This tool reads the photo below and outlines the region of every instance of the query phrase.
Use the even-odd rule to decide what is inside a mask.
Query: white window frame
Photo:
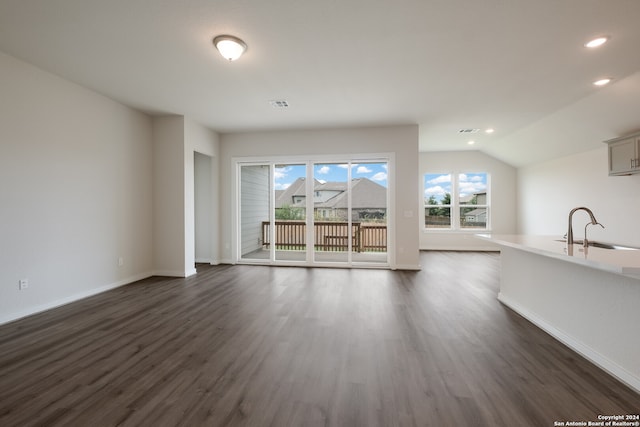
[[[422,192],[423,196],[422,225],[423,231],[429,233],[468,233],[473,234],[482,231],[491,231],[491,175],[489,172],[481,171],[472,172],[468,171],[455,171],[433,172],[429,171],[422,174],[421,180]],[[476,208],[486,208],[487,214],[486,228],[461,228],[461,217],[460,212],[462,208],[469,205],[460,204],[459,199],[459,178],[461,174],[482,174],[486,174],[487,179],[486,200],[486,204],[478,205],[472,205]],[[428,205],[424,197],[425,191],[425,175],[451,175],[451,203],[448,205]],[[449,206],[450,212],[450,228],[427,228],[425,224],[425,210],[431,207],[445,208]]]

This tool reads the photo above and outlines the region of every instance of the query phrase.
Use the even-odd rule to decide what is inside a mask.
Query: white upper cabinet
[[[604,142],[608,144],[608,161],[609,175],[626,175],[640,173],[640,133],[613,139]]]

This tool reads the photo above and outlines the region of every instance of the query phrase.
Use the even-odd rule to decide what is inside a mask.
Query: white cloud
[[[460,174],[459,177],[459,181],[462,182],[483,182],[484,178],[480,175],[474,175]]]
[[[382,165],[382,167],[384,170],[388,170],[388,166],[386,163]]]
[[[451,176],[449,175],[440,175],[426,182],[431,185],[433,184],[450,183],[451,181]]]
[[[292,184],[290,183],[275,183],[274,187],[275,187],[276,190],[285,190]]]
[[[348,169],[349,165],[347,164],[341,164],[337,165],[337,166],[344,169]],[[351,164],[352,169],[353,168],[358,166],[358,164]]]
[[[281,168],[275,168],[274,171],[274,176],[276,180],[285,178],[288,174],[288,172],[292,169],[290,168],[285,167]]]
[[[373,172],[371,171],[373,170],[369,169],[365,166],[359,166],[356,171],[357,174],[365,174]]]
[[[463,197],[472,194],[485,191],[487,187],[485,183],[481,181],[477,182],[475,180],[467,182],[460,182],[459,186],[460,192],[460,197]]]
[[[377,173],[370,178],[374,181],[385,181],[387,178],[387,173],[383,172],[379,172]]]
[[[433,196],[444,196],[447,192],[443,187],[439,186],[435,186],[429,187],[425,189],[425,195],[426,197]]]
[[[326,166],[323,166],[319,169],[317,171],[318,174],[328,174],[330,171],[330,167],[325,165]]]

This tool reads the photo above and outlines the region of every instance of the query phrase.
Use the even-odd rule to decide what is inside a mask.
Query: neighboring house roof
[[[387,197],[386,193],[387,189],[383,186],[367,178],[358,178],[352,180],[352,209],[385,209],[387,206]],[[347,182],[321,182],[314,179],[314,192],[336,192],[336,194],[322,202],[314,202],[315,208],[340,209],[347,209]],[[278,196],[276,193],[276,208],[280,208],[286,205],[297,207],[304,207],[304,202],[294,203],[296,199],[305,197],[305,178],[299,178]]]
[[[305,197],[305,192],[306,182],[305,178],[297,178],[289,187],[284,190],[280,190],[276,191],[275,199],[276,208],[281,208],[286,205],[291,206],[297,206],[304,207],[303,205],[297,204],[294,202],[296,196],[300,196]]]
[[[480,192],[473,193],[463,197],[460,197],[460,203],[463,204],[469,204],[476,197],[478,201],[482,200],[486,200],[481,198],[484,196],[486,198],[487,191],[482,191]]]
[[[358,178],[352,180],[352,209],[385,209],[387,206],[387,201],[386,188],[366,178]],[[333,183],[336,184],[342,184],[342,192],[333,198],[328,200],[324,203],[316,204],[315,207],[323,208],[346,209],[348,200],[346,191],[346,183]]]

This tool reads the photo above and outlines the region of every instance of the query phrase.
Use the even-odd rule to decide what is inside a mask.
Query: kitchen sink
[[[612,250],[640,250],[640,248],[616,244],[602,242],[594,241],[588,241],[588,246],[593,247]],[[574,244],[584,245],[582,240],[574,240]],[[566,243],[566,239],[555,240],[557,241]]]

